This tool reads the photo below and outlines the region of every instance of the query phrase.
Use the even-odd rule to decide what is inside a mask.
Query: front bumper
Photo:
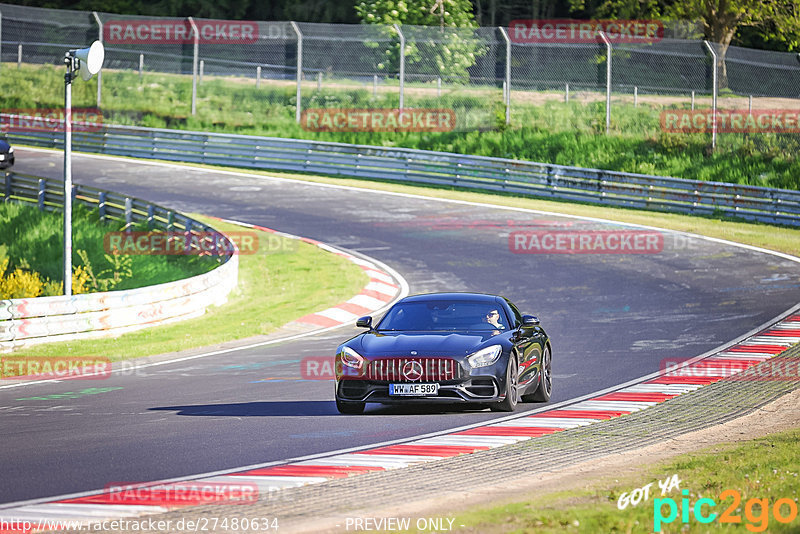
[[[483,375],[472,376],[462,381],[454,382],[439,382],[438,394],[434,396],[393,396],[389,394],[389,383],[356,379],[339,379],[336,383],[336,396],[338,400],[356,402],[371,402],[385,404],[431,403],[489,403],[502,401],[505,397],[500,393],[506,390],[495,376]]]

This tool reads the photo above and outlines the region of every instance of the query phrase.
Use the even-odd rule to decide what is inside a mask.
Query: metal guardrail
[[[223,303],[232,289],[236,286],[238,274],[238,254],[219,255],[222,265],[206,273],[182,280],[137,289],[64,296],[0,300],[0,349],[6,350],[23,345],[44,342],[69,340],[84,337],[121,333],[170,321],[201,315],[209,305]],[[219,234],[212,227],[169,209],[137,199],[82,185],[74,185],[72,190],[74,201],[99,211],[101,218],[124,221],[126,230],[138,224],[146,225],[149,229],[188,234],[208,233]],[[64,199],[63,183],[9,171],[4,178],[3,200],[36,203],[41,210],[60,210]]]
[[[702,215],[722,215],[755,221],[796,226],[800,225],[800,192],[763,187],[691,180],[450,153],[327,142],[122,126],[103,126],[95,131],[73,132],[73,148],[80,151],[151,159],[210,164],[381,180],[393,180],[518,194],[536,197]],[[16,143],[53,148],[63,148],[63,134],[59,131],[29,131],[9,132],[9,138]],[[0,114],[0,120],[10,120],[11,116]]]

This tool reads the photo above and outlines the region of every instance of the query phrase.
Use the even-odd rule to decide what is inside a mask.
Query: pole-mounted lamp
[[[100,41],[95,41],[90,47],[66,52],[64,60],[67,70],[65,77],[64,157],[64,245],[63,249],[64,295],[69,297],[72,293],[71,283],[72,279],[72,184],[71,161],[72,125],[71,108],[71,84],[76,75],[80,70],[81,78],[87,82],[92,76],[100,71],[104,60],[104,47]]]

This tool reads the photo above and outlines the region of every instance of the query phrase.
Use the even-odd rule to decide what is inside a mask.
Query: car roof
[[[482,293],[460,292],[442,292],[438,293],[431,293],[408,296],[399,302],[420,302],[436,300],[469,301],[473,302],[480,301],[488,303],[493,303],[504,300],[500,296]]]

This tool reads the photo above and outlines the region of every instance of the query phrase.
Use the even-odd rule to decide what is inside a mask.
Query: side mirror
[[[522,315],[522,327],[527,328],[539,326],[540,322],[538,318],[532,315]]]
[[[360,328],[365,328],[372,329],[372,317],[370,316],[365,316],[358,319],[357,318],[356,326]]]

